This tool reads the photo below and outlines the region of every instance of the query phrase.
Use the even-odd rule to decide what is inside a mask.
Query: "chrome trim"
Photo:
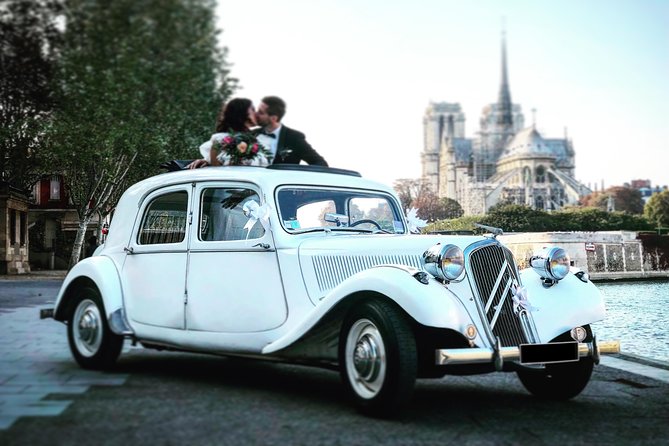
[[[501,347],[499,348],[474,348],[452,349],[439,349],[435,350],[435,363],[438,365],[473,364],[490,363],[495,365],[497,369],[501,362],[512,361],[519,361],[520,357],[520,347]],[[599,357],[604,354],[615,354],[620,353],[620,341],[607,341],[597,342],[594,338],[592,343],[578,343],[579,357],[592,357],[596,364],[599,363]]]
[[[509,315],[512,306],[510,293],[512,285],[522,286],[522,283],[512,254],[505,246],[495,239],[485,239],[472,244],[465,249],[465,275],[468,279],[478,313],[483,325],[483,329],[489,345],[495,345],[497,338],[501,337],[502,346],[511,346],[529,342],[534,342],[539,338],[530,313],[522,317]],[[476,258],[477,251],[486,248],[495,248],[499,250],[492,251],[494,258]],[[479,264],[485,263],[485,267],[474,267],[472,260],[473,256]],[[506,282],[500,295],[500,286],[506,275]],[[484,290],[478,288],[480,284],[486,285],[484,295]],[[490,310],[494,308],[494,313],[489,317]],[[508,314],[501,318],[504,311]]]

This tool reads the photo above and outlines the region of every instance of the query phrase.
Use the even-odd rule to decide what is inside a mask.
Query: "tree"
[[[397,192],[402,206],[405,210],[410,208],[415,199],[424,193],[430,190],[430,187],[428,182],[422,179],[409,179],[405,178],[396,180],[393,185],[394,190]]]
[[[418,208],[420,217],[429,221],[435,221],[447,218],[456,218],[462,216],[463,212],[462,208],[458,202],[449,198],[439,198],[432,189],[429,182],[425,179],[399,179],[395,181],[393,186],[400,199],[402,207],[406,210],[412,208]]]
[[[53,78],[61,37],[57,24],[57,18],[61,11],[61,3],[56,0],[9,0],[0,5],[0,179],[20,189],[28,189],[39,176],[40,153],[42,155],[44,130],[53,106],[53,96],[50,84]]]
[[[653,194],[649,199],[644,208],[644,214],[649,221],[657,227],[669,227],[669,190],[665,190],[661,192]]]
[[[545,211],[534,209],[525,205],[511,204],[507,204],[498,207],[492,208],[487,215],[483,218],[481,223],[492,226],[501,228],[506,232],[517,232],[540,231],[550,230],[549,216]]]
[[[643,199],[639,190],[633,188],[621,186],[614,186],[607,189],[603,192],[595,192],[581,199],[581,204],[586,207],[595,207],[604,210],[608,209],[609,198],[613,198],[614,207],[616,211],[627,212],[633,214],[642,214],[644,207]]]
[[[462,216],[464,212],[459,202],[453,199],[449,198],[442,198],[441,200],[444,207],[445,218],[450,219],[458,218]]]
[[[175,158],[193,157],[198,144],[211,133],[220,103],[236,88],[236,80],[230,77],[224,51],[218,47],[213,10],[216,2],[208,0],[68,0],[63,50],[58,79],[59,103],[50,132],[49,150],[51,165],[56,166],[66,178],[71,199],[79,214],[79,225],[70,260],[70,267],[78,261],[87,227],[94,215],[111,211],[126,185],[158,172],[158,163]]]

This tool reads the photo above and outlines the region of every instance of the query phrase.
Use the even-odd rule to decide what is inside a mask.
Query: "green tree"
[[[494,208],[482,219],[481,223],[492,226],[501,228],[506,232],[514,232],[545,231],[550,229],[549,216],[544,210],[537,210],[524,205],[512,204],[507,204]]]
[[[58,80],[59,103],[50,133],[49,151],[51,162],[66,178],[71,199],[79,214],[79,226],[70,261],[70,267],[78,261],[87,227],[94,215],[111,211],[126,185],[158,172],[159,162],[175,158],[194,157],[197,145],[211,134],[220,104],[236,87],[236,80],[229,76],[224,50],[219,48],[213,13],[215,2],[210,0],[67,0],[64,45]]]
[[[51,86],[62,32],[57,27],[57,18],[61,11],[61,3],[56,0],[9,0],[0,3],[0,180],[22,189],[28,189],[39,176],[39,155],[43,153],[43,142],[44,131],[54,104]]]
[[[458,218],[462,216],[464,212],[459,202],[453,199],[449,198],[442,198],[441,201],[444,208],[445,218],[450,219]]]
[[[663,227],[669,227],[669,190],[665,190],[661,192],[653,194],[649,199],[644,208],[644,214],[647,218],[656,228]]]

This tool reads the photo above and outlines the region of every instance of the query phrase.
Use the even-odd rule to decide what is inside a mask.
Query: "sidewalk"
[[[27,274],[5,275],[0,275],[0,280],[60,280],[64,279],[68,271],[66,270],[39,270],[33,271]]]

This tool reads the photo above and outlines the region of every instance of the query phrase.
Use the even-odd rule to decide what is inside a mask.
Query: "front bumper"
[[[495,348],[475,348],[453,349],[436,349],[436,365],[480,364],[489,363],[494,363],[496,370],[502,371],[504,362],[519,362],[521,358],[520,347],[502,347],[498,344]],[[596,337],[592,342],[582,343],[578,343],[578,357],[592,357],[596,365],[599,363],[600,355],[620,353],[620,341],[607,341],[597,342]],[[551,361],[547,361],[543,363],[551,363]]]

